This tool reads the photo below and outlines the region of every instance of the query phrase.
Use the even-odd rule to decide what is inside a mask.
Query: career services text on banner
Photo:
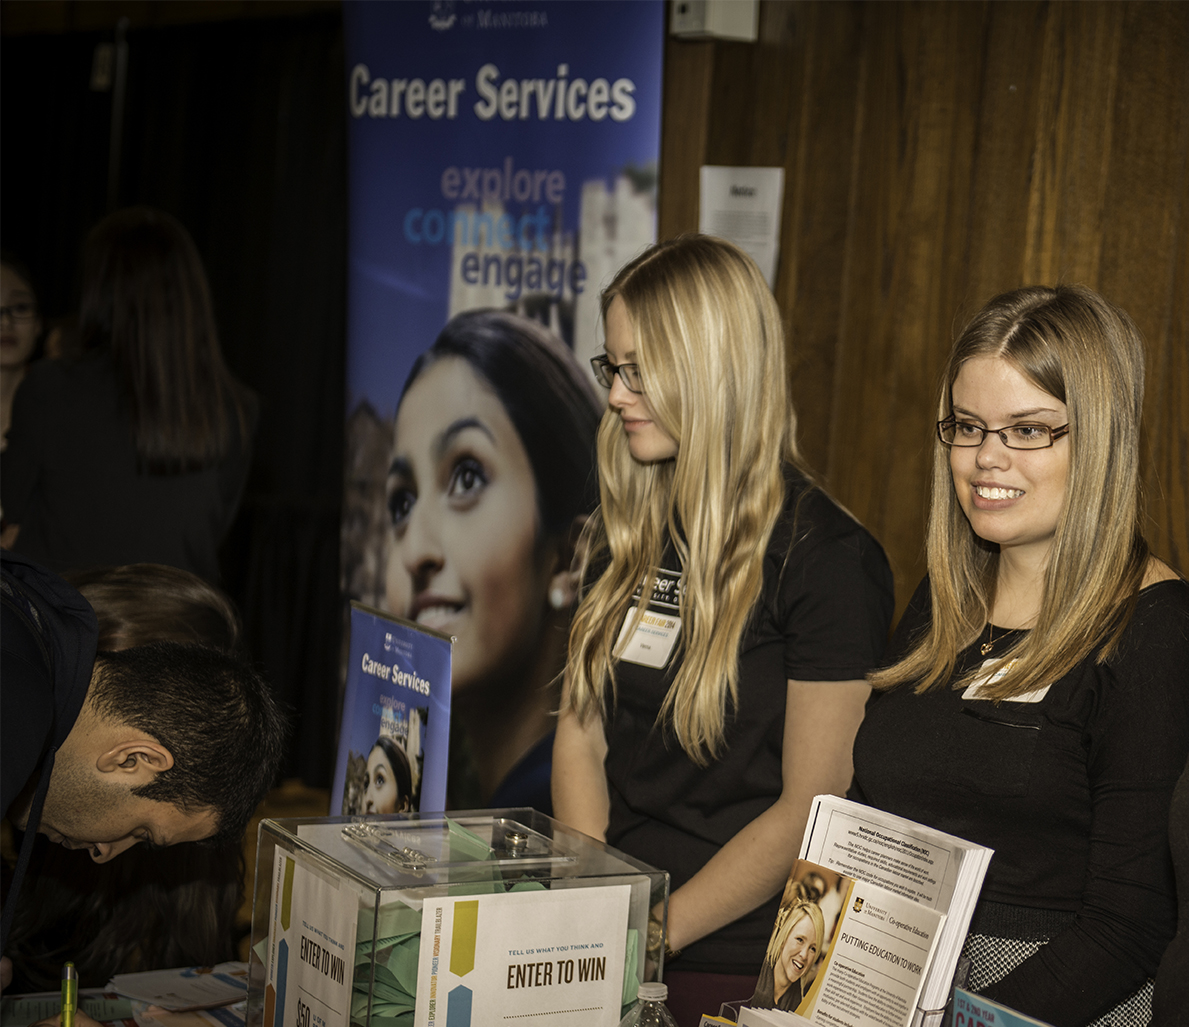
[[[343,532],[343,577],[346,596],[409,617],[386,600],[386,575],[392,518],[384,483],[392,457],[393,421],[409,370],[453,315],[479,307],[506,309],[542,322],[569,345],[583,368],[600,349],[599,294],[616,270],[655,240],[664,8],[658,0],[632,2],[411,1],[400,3],[345,3],[345,106],[349,122],[349,231],[347,493]]]

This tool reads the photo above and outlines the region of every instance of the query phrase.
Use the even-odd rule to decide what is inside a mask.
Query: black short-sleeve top
[[[893,575],[876,539],[826,495],[789,467],[786,471],[786,502],[764,556],[762,593],[740,646],[739,704],[729,710],[724,754],[702,768],[684,753],[670,727],[657,728],[657,715],[681,661],[680,633],[664,667],[656,668],[622,660],[616,665],[617,697],[605,725],[608,748],[605,764],[610,796],[609,843],[670,873],[673,890],[685,883],[731,838],[774,803],[782,791],[782,745],[788,680],[837,681],[860,679],[880,659],[893,607]],[[776,898],[685,949],[678,966],[683,969],[746,974],[758,973],[778,905]],[[671,546],[666,551],[649,610],[661,617],[676,617],[682,569]]]

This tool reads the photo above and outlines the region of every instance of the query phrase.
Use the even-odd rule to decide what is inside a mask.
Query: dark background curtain
[[[128,83],[118,189],[118,205],[147,204],[171,212],[189,228],[207,267],[225,356],[234,373],[261,397],[261,417],[253,467],[239,517],[223,547],[223,585],[240,605],[253,655],[295,716],[287,773],[315,786],[329,785],[335,738],[340,624],[339,546],[344,412],[346,173],[341,16],[334,12],[128,31]],[[9,36],[0,41],[0,242],[30,266],[46,318],[63,316],[77,307],[78,257],[82,236],[107,210],[109,140],[113,92],[92,92],[89,82],[95,45],[114,38],[111,31]]]

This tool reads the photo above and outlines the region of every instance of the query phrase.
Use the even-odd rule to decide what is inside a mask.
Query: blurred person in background
[[[0,259],[0,451],[6,446],[12,414],[12,405],[17,388],[24,378],[29,365],[37,354],[39,338],[43,327],[36,295],[29,274],[17,260],[6,254]]]
[[[58,572],[151,561],[181,567],[214,582],[218,577],[217,549],[237,510],[248,469],[257,402],[224,366],[206,277],[199,254],[184,227],[168,214],[141,207],[118,211],[100,222],[85,241],[77,357],[42,363],[28,373],[15,403],[0,489],[6,521],[5,545]]]

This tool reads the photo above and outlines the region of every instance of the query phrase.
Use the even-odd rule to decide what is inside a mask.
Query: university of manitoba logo
[[[450,29],[455,23],[457,16],[455,12],[455,0],[431,0],[431,12],[428,20],[431,27],[436,30],[443,31]]]
[[[861,912],[863,907],[864,901],[862,897],[856,897],[853,905],[853,909],[855,913]]]

